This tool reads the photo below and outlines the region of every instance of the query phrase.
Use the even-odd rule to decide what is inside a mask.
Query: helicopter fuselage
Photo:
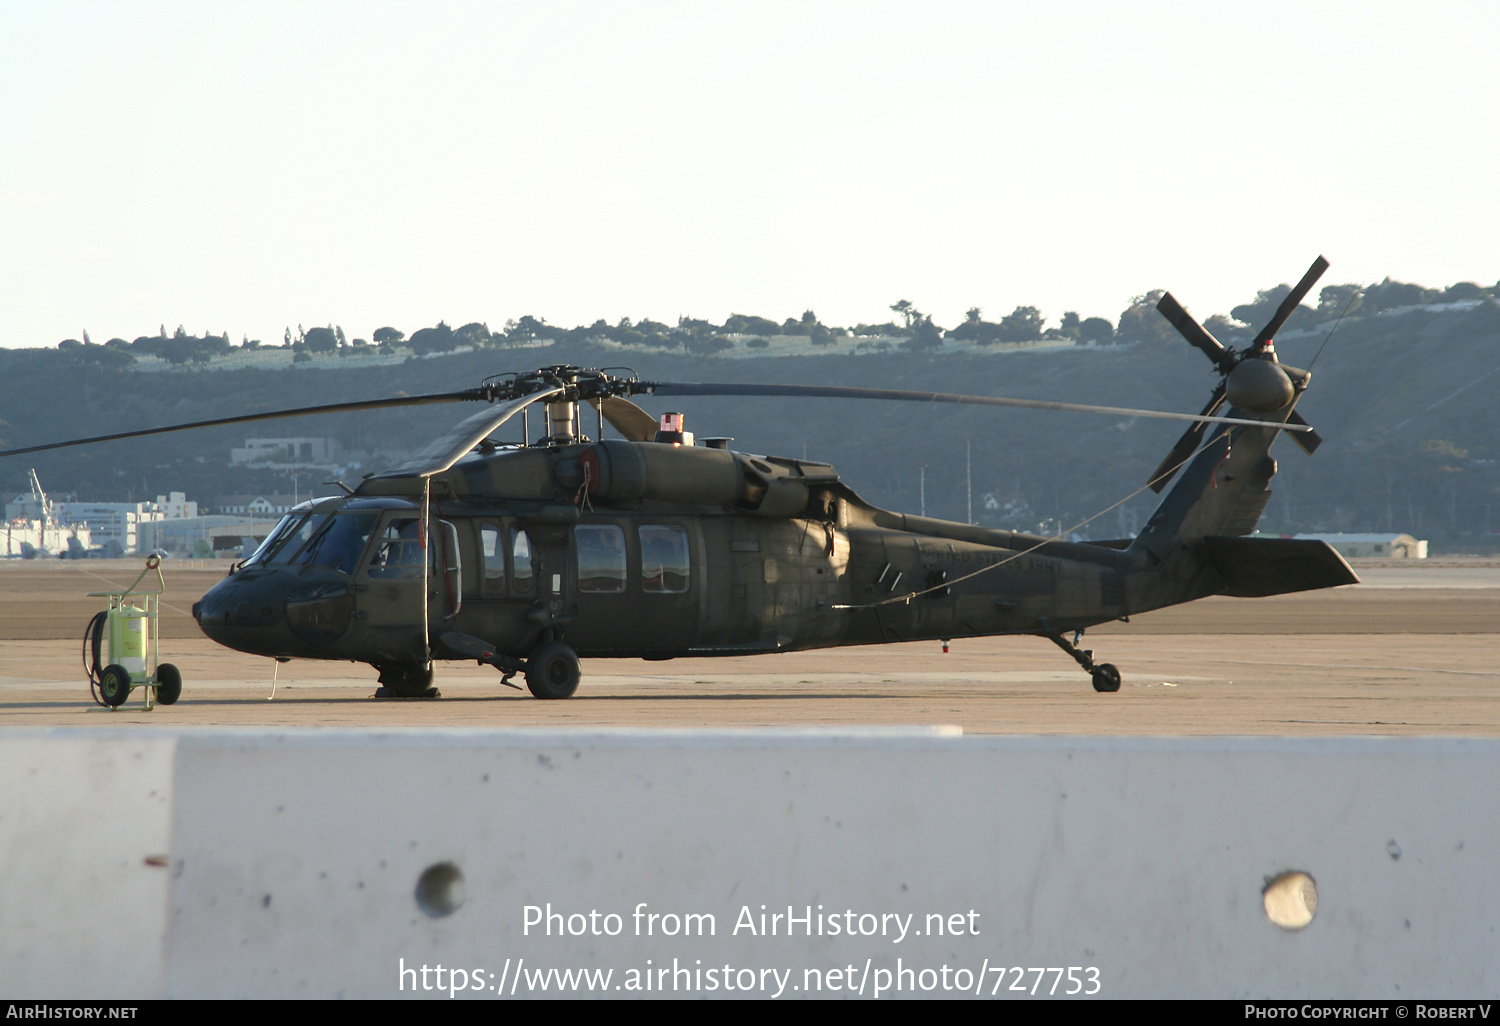
[[[429,658],[473,658],[443,639],[477,640],[519,660],[544,640],[563,639],[580,656],[668,658],[1082,628],[1125,615],[1129,555],[1108,545],[1076,544],[880,510],[859,499],[827,465],[652,443],[608,443],[551,450],[520,449],[470,457],[433,485],[424,572],[420,525],[423,501],[410,478],[371,478],[357,495],[311,502],[286,518],[254,557],[206,595],[196,611],[205,633],[229,647],[270,656],[358,660],[378,665],[423,663]],[[638,456],[635,484],[620,485],[623,468]],[[523,497],[482,494],[503,489]]]

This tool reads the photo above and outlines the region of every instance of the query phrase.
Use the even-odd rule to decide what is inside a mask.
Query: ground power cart
[[[181,695],[182,683],[180,671],[171,663],[159,663],[158,613],[160,597],[165,591],[159,556],[153,555],[147,559],[145,568],[130,587],[122,592],[91,592],[89,597],[107,597],[110,605],[92,619],[85,633],[83,658],[94,701],[113,710],[127,701],[132,688],[144,688],[144,708],[149,711],[157,704],[172,705]],[[156,590],[141,590],[141,583],[151,574],[155,575]]]

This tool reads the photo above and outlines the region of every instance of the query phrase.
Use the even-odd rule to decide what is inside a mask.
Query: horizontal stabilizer
[[[1360,581],[1347,562],[1327,543],[1320,540],[1265,537],[1215,537],[1203,538],[1209,561],[1225,581],[1224,594],[1240,597],[1259,597],[1354,584]]]

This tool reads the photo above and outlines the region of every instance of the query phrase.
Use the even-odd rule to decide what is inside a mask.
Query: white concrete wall
[[[126,807],[147,809],[153,780],[78,804],[88,758],[123,765],[143,742],[68,735],[0,737],[0,752],[23,752],[37,785],[0,796],[0,879],[5,943],[0,992],[31,997],[105,992],[197,997],[402,996],[399,966],[459,968],[483,996],[518,969],[613,969],[612,989],[648,968],[792,970],[783,998],[801,995],[805,969],[853,968],[869,996],[900,967],[974,973],[997,967],[1097,967],[1101,997],[1485,997],[1500,991],[1500,798],[1500,742],[1447,740],[1109,739],[955,737],[931,731],[649,733],[429,731],[181,732],[175,745],[169,872],[136,870],[159,837],[123,826]],[[916,932],[930,913],[964,915],[965,936],[755,936],[733,927],[744,905],[756,915],[766,910],[912,914]],[[1267,878],[1292,869],[1310,873],[1319,889],[1316,918],[1293,933],[1268,922],[1260,894]],[[524,930],[527,905],[622,916],[619,936],[546,936]],[[439,919],[420,910],[415,894],[423,870],[447,862],[462,872],[462,905]],[[636,937],[633,910],[714,915],[714,937]],[[18,976],[12,914],[30,930],[48,924],[25,975]],[[160,955],[160,971],[120,972],[126,936]],[[146,915],[151,894],[114,889],[112,883],[150,879],[170,909]],[[137,920],[131,932],[89,926],[101,915]],[[49,894],[60,864],[80,890]],[[403,994],[433,996],[413,974]]]
[[[163,994],[167,924],[172,776],[175,741],[172,737],[73,734],[53,737],[41,732],[0,731],[0,997],[151,997]]]

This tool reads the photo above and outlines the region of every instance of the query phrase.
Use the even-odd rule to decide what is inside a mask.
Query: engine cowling
[[[586,447],[577,458],[576,469],[559,467],[559,483],[566,487],[586,487],[591,498],[616,502],[642,499],[710,506],[733,506],[768,517],[794,516],[806,509],[809,493],[807,483],[791,468],[743,454],[721,449],[608,440]]]

